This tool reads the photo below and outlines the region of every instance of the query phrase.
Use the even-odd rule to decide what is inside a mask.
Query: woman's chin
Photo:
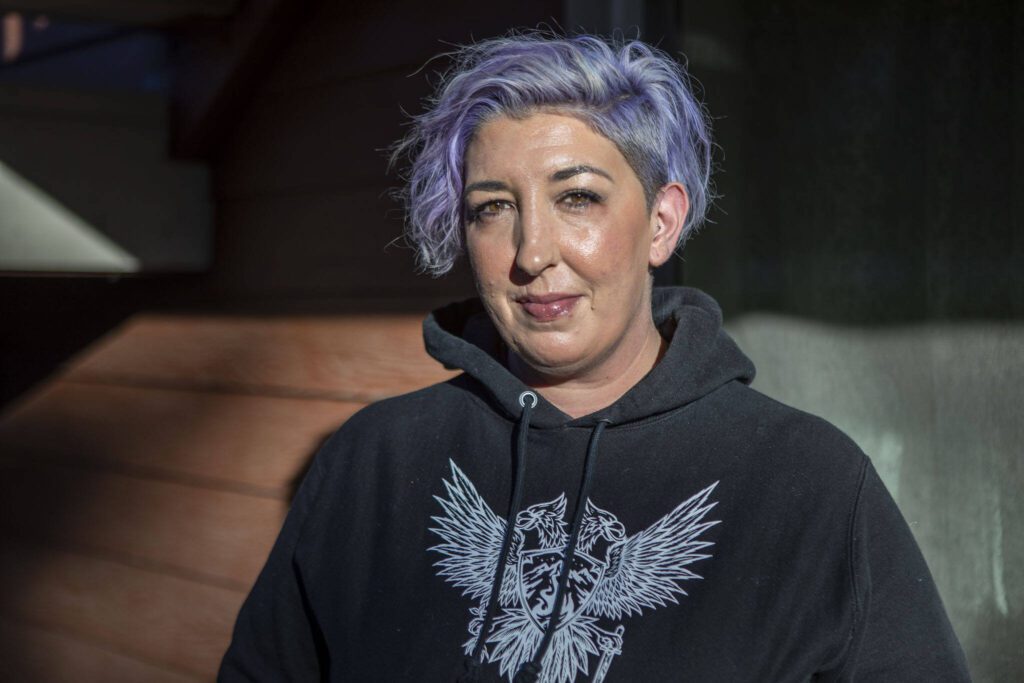
[[[529,379],[553,382],[576,377],[580,374],[581,369],[586,366],[586,354],[579,349],[567,348],[521,348],[516,351],[516,359],[510,359],[512,371],[523,379]]]

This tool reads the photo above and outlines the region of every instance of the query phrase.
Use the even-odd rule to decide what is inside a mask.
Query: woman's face
[[[647,343],[651,329],[649,268],[667,260],[674,245],[664,245],[657,211],[648,212],[642,184],[616,146],[574,117],[549,113],[537,113],[523,119],[500,117],[481,125],[467,150],[465,161],[465,231],[468,254],[482,301],[505,342],[533,371],[552,379],[592,377],[599,380]]]

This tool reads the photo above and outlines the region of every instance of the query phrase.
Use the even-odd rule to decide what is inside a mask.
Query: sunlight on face
[[[648,210],[641,182],[615,145],[574,117],[550,113],[537,113],[523,119],[499,117],[480,126],[466,153],[465,229],[467,249],[479,293],[490,316],[509,349],[537,373],[552,378],[596,376],[614,366],[618,355],[636,353],[651,325],[649,267],[657,264],[651,254],[655,220]]]

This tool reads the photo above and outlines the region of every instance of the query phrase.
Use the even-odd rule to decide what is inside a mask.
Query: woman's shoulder
[[[357,473],[361,479],[377,468],[416,468],[425,458],[434,457],[434,450],[425,446],[443,441],[445,431],[450,430],[453,416],[466,416],[465,400],[449,381],[429,386],[408,393],[385,398],[371,403],[356,411],[334,430],[319,448],[311,464],[310,471],[331,482],[330,486],[335,487]]]
[[[734,417],[753,427],[753,436],[759,442],[765,442],[784,447],[790,451],[826,451],[845,458],[851,458],[859,462],[864,458],[864,453],[849,435],[826,418],[804,409],[795,407],[763,393],[752,387],[739,383],[732,383],[727,396],[723,397]]]
[[[460,386],[464,383],[462,374],[454,378],[406,393],[380,399],[370,403],[353,414],[342,427],[343,430],[354,431],[364,435],[382,428],[390,432],[397,430],[412,428],[422,428],[426,423],[435,422],[439,419],[456,411],[465,411],[467,407],[466,391]]]
[[[742,454],[737,464],[745,471],[754,473],[763,480],[800,482],[809,487],[823,491],[856,490],[870,461],[868,456],[846,432],[825,418],[770,397],[749,386],[736,383],[719,400],[729,423],[736,426],[733,431],[741,432]]]
[[[373,451],[378,454],[409,447],[418,443],[430,443],[439,433],[451,430],[454,422],[464,422],[469,414],[483,410],[481,401],[463,388],[460,375],[452,379],[403,394],[380,399],[362,407],[345,420],[325,443],[324,449],[333,453],[344,452],[348,454]]]

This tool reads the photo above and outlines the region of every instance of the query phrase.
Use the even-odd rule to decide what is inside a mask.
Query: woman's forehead
[[[566,167],[588,166],[601,169],[613,179],[624,172],[632,172],[626,160],[612,141],[597,133],[586,123],[571,115],[553,112],[538,112],[525,116],[497,116],[481,124],[466,150],[465,171],[467,183],[479,180],[488,175],[527,172],[549,176]]]

